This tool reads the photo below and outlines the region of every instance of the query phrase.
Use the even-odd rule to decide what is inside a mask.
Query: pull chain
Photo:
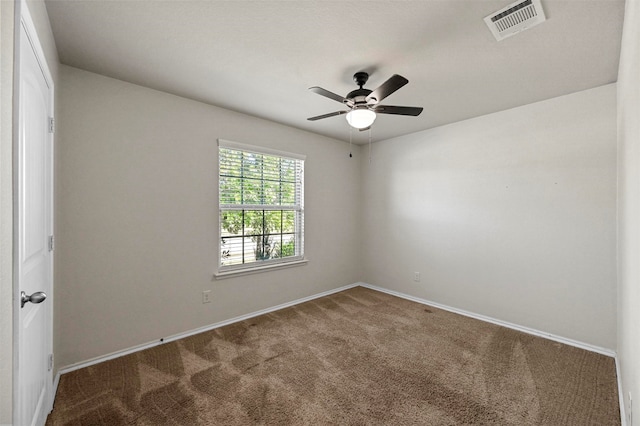
[[[369,129],[369,163],[371,163],[371,153],[372,135],[372,131],[370,126]]]
[[[349,134],[350,138],[349,144],[350,142],[349,149],[349,157],[352,158],[352,128],[353,127],[349,126],[350,132]]]

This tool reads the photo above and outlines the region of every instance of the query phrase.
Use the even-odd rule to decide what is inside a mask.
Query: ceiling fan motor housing
[[[359,88],[361,89],[358,89],[354,90],[347,94],[346,99],[349,100],[353,100],[355,104],[363,103],[367,103],[366,98],[372,91],[367,89]]]

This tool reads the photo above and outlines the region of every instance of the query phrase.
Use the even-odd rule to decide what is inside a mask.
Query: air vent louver
[[[546,20],[540,1],[541,0],[526,0],[515,2],[496,12],[484,18],[485,22],[496,39],[499,41],[532,27]]]

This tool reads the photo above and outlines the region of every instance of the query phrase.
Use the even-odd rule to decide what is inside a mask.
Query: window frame
[[[227,276],[253,273],[305,264],[307,260],[304,256],[304,164],[306,159],[305,155],[287,152],[264,147],[235,142],[218,138],[217,161],[218,170],[217,175],[218,183],[217,188],[218,216],[217,270],[214,276],[219,279]],[[222,204],[220,181],[221,174],[220,165],[220,149],[227,149],[255,154],[273,156],[300,162],[301,174],[296,179],[296,199],[293,210],[291,206],[250,204]],[[224,211],[260,211],[264,212],[269,211],[295,211],[296,215],[294,232],[295,244],[297,255],[265,260],[258,260],[253,262],[230,265],[222,265],[223,233],[222,225]],[[280,233],[284,233],[281,228]]]

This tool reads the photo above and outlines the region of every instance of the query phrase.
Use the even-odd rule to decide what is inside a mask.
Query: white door
[[[52,254],[49,237],[52,232],[52,220],[53,140],[49,125],[52,114],[52,90],[51,79],[41,54],[41,50],[29,19],[23,17],[20,30],[19,93],[19,126],[17,179],[18,183],[17,262],[19,324],[18,329],[18,359],[17,412],[15,418],[17,425],[43,425],[51,408],[52,373],[50,364],[52,325]]]

